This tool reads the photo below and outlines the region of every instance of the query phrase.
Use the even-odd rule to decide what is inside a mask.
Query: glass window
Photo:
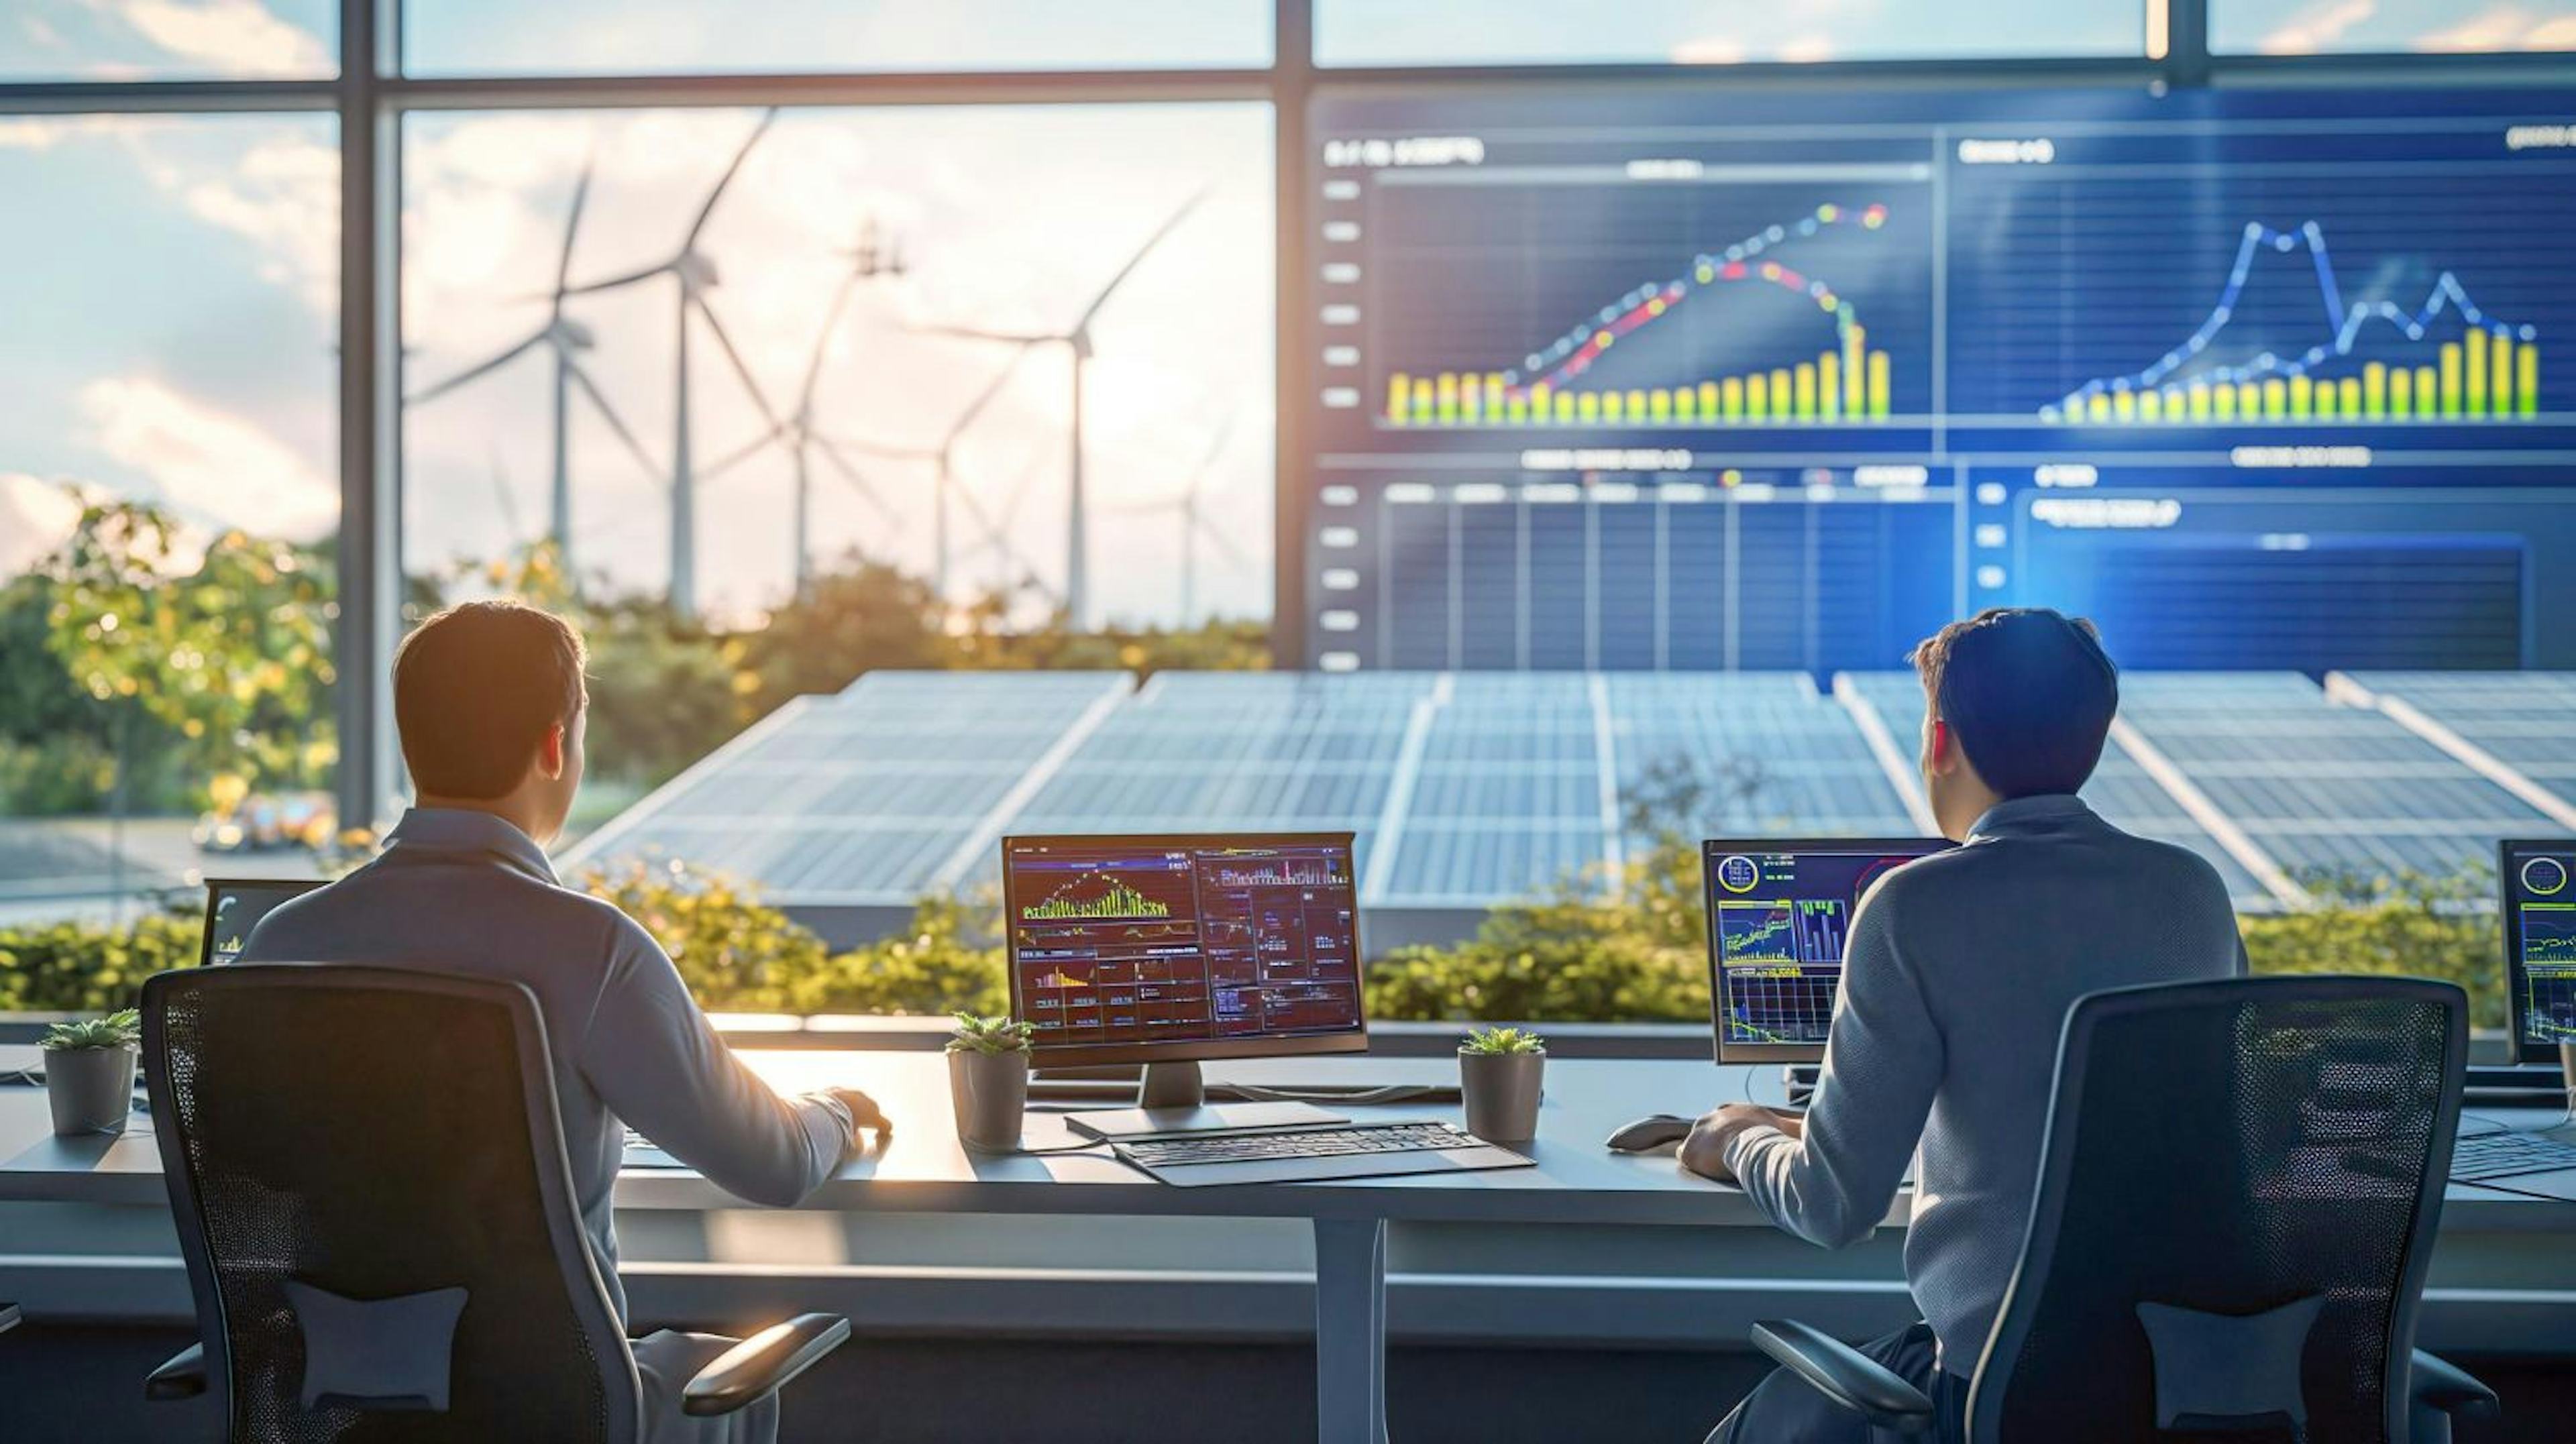
[[[499,73],[884,72],[1219,67],[1260,67],[1270,60],[1272,14],[1267,0],[1085,0],[765,0],[714,6],[699,0],[557,0],[533,7],[516,0],[415,0],[405,7],[405,59],[410,74]]]
[[[1634,0],[1616,7],[1588,7],[1551,0],[1315,0],[1317,63],[1334,66],[1649,63],[1713,64],[1938,58],[2138,55],[2144,48],[2144,18],[2139,0],[1994,0],[1972,7],[1927,5],[1901,0],[1783,0],[1779,3],[1711,5],[1704,0]]]
[[[0,678],[0,925],[66,912],[106,913],[119,889],[168,885],[211,867],[309,869],[302,843],[329,835],[328,810],[313,811],[334,764],[328,650],[331,549],[337,518],[335,359],[338,187],[334,121],[302,116],[0,118],[0,191],[27,222],[0,227],[0,309],[12,339],[0,352]],[[0,973],[0,1009],[19,980]],[[87,1006],[60,996],[31,1006]]]
[[[2576,3],[2564,0],[2327,0],[2212,0],[2210,7],[2211,46],[2220,53],[2308,54],[2337,53],[2565,51],[2576,48]]]
[[[0,79],[25,79],[318,78],[336,73],[337,11],[333,0],[13,0],[0,15]]]

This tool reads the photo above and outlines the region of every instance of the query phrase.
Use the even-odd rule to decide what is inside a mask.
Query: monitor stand
[[[1790,1064],[1783,1067],[1782,1074],[1787,1106],[1793,1109],[1804,1109],[1809,1105],[1820,1080],[1821,1065]]]
[[[1127,1141],[1226,1132],[1329,1126],[1349,1122],[1348,1117],[1297,1102],[1207,1105],[1204,1075],[1196,1060],[1145,1064],[1136,1108],[1072,1113],[1064,1116],[1068,1127],[1084,1135],[1110,1141]]]

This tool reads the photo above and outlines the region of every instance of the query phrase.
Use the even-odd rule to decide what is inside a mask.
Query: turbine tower
[[[763,113],[701,204],[676,253],[657,264],[603,280],[562,289],[565,295],[596,294],[643,283],[668,274],[675,283],[675,412],[670,491],[670,564],[669,605],[674,613],[685,618],[696,614],[695,561],[695,496],[697,480],[692,444],[690,380],[690,336],[692,312],[712,337],[774,431],[779,421],[755,378],[706,299],[706,293],[719,283],[717,267],[697,246],[710,220],[747,158],[777,118],[776,106]]]
[[[1205,198],[1208,192],[1203,188],[1178,206],[1091,298],[1069,327],[1060,331],[1017,333],[954,325],[920,328],[928,333],[1015,344],[1023,348],[1044,344],[1062,344],[1069,349],[1071,381],[1070,433],[1068,456],[1068,512],[1064,602],[1071,626],[1078,631],[1088,627],[1089,603],[1087,580],[1087,506],[1084,469],[1084,371],[1093,352],[1090,328],[1095,318],[1142,262]]]
[[[1250,567],[1251,561],[1233,539],[1213,525],[1201,505],[1206,479],[1230,440],[1234,422],[1230,416],[1215,432],[1208,447],[1189,474],[1182,490],[1172,498],[1121,508],[1129,514],[1171,512],[1178,516],[1182,538],[1179,625],[1186,628],[1197,621],[1196,586],[1198,544],[1203,537],[1236,566]]]
[[[581,364],[578,353],[592,349],[596,340],[590,328],[565,313],[568,269],[592,177],[592,162],[586,161],[571,199],[546,319],[534,332],[459,372],[406,398],[406,405],[416,406],[441,397],[505,366],[523,354],[542,346],[553,356],[551,505],[548,534],[568,575],[573,574],[569,432],[571,392],[577,387],[645,471],[658,477],[660,470]]]

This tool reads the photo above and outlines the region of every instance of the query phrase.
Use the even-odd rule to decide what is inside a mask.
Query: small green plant
[[[946,1046],[946,1052],[992,1055],[1026,1052],[1030,1049],[1034,1025],[1002,1016],[989,1016],[961,1010],[954,1014],[957,1022],[955,1033]]]
[[[1533,1031],[1512,1027],[1487,1026],[1474,1029],[1462,1040],[1460,1052],[1471,1055],[1508,1055],[1541,1054],[1545,1052],[1545,1039]]]
[[[133,1046],[140,1040],[139,1011],[129,1008],[98,1018],[53,1024],[41,1039],[41,1049],[54,1052],[101,1051]]]

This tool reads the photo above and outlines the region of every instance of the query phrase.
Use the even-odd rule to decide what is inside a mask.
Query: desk
[[[1319,1437],[1334,1444],[1374,1444],[1384,1438],[1385,1239],[1389,1222],[1768,1227],[1739,1190],[1681,1174],[1669,1156],[1613,1156],[1600,1143],[1614,1127],[1650,1111],[1690,1112],[1730,1096],[1778,1099],[1776,1069],[1716,1068],[1702,1061],[1553,1059],[1530,1169],[1269,1187],[1176,1189],[1155,1183],[1103,1154],[1000,1157],[968,1154],[953,1137],[944,1059],[936,1053],[746,1052],[767,1079],[790,1092],[835,1083],[868,1089],[899,1124],[889,1145],[847,1167],[801,1207],[851,1213],[1197,1216],[1304,1219],[1314,1233]],[[0,1088],[0,1199],[160,1205],[164,1197],[152,1139],[53,1140],[37,1089]],[[1296,1081],[1451,1082],[1456,1074],[1450,1059],[1357,1058],[1249,1061],[1210,1065],[1213,1077],[1281,1085]],[[2443,1232],[2576,1233],[2576,1207],[2473,1188],[2451,1189]],[[694,1173],[637,1169],[619,1180],[619,1209],[720,1210],[741,1205]],[[1363,1117],[1459,1117],[1454,1104],[1351,1110]],[[1028,1141],[1040,1145],[1063,1140],[1061,1122],[1032,1113]],[[1903,1226],[1909,1201],[1900,1193],[1884,1223]]]

